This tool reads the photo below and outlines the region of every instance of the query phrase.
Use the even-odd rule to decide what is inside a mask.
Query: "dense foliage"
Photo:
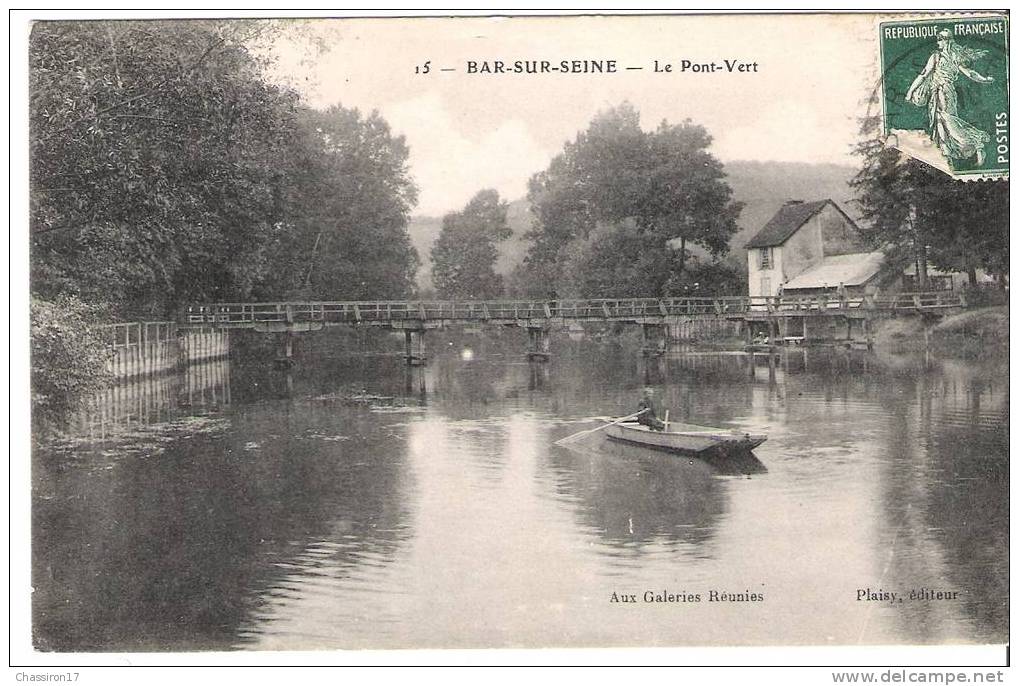
[[[865,118],[861,123],[862,141],[855,150],[864,163],[852,182],[863,217],[861,229],[872,244],[882,249],[895,261],[900,263],[921,262],[921,274],[926,262],[945,270],[968,272],[974,280],[977,268],[999,277],[1007,276],[1009,270],[1008,247],[1009,181],[1005,180],[969,182],[955,180],[947,174],[885,145],[879,116]]]
[[[295,92],[271,82],[255,45],[274,38],[272,21],[39,22],[34,26],[30,42],[30,224],[34,406],[39,413],[60,412],[103,381],[97,356],[103,347],[87,325],[86,304],[103,310],[106,321],[173,318],[180,307],[192,302],[304,297],[319,299],[399,298],[410,294],[418,261],[405,228],[417,194],[407,170],[408,148],[377,113],[365,114],[338,106],[319,112],[302,106]]]
[[[707,151],[712,139],[704,128],[689,121],[675,126],[664,121],[653,131],[641,130],[638,111],[627,103],[601,113],[553,159],[548,168],[530,179],[528,198],[537,221],[529,234],[532,244],[517,282],[527,284],[532,294],[555,293],[562,295],[592,296],[604,294],[656,296],[690,290],[692,246],[697,246],[708,264],[728,251],[728,241],[736,231],[741,204],[733,201],[721,163]]]
[[[45,22],[35,25],[30,44],[30,68],[32,289],[41,298],[73,293],[90,302],[107,302],[122,318],[165,317],[186,302],[304,294],[333,299],[406,295],[417,262],[404,229],[416,195],[406,170],[407,148],[376,113],[368,116],[338,106],[320,113],[302,107],[294,93],[269,82],[256,55],[246,45],[263,24],[243,22]]]
[[[443,298],[456,299],[489,299],[499,297],[503,291],[503,279],[494,269],[498,254],[496,244],[509,238],[513,234],[507,222],[507,205],[494,190],[482,190],[476,194],[462,210],[445,215],[442,222],[442,230],[431,252],[433,278],[438,295]]]
[[[324,300],[394,299],[410,295],[419,262],[406,230],[409,214],[418,196],[407,170],[409,151],[402,137],[392,137],[388,124],[375,112],[365,117],[357,111],[335,106],[323,111],[304,109],[298,112],[295,135],[285,160],[286,180],[280,186],[283,217],[277,239],[269,252],[269,275],[254,294],[260,297],[299,297]]]
[[[30,310],[31,324],[31,381],[32,403],[37,423],[62,418],[84,398],[102,388],[108,379],[106,364],[109,353],[107,343],[96,323],[97,311],[76,298],[64,296],[51,303],[32,297]]]

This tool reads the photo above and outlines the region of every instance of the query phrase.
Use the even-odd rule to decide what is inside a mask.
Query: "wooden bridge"
[[[842,298],[824,296],[794,297],[738,296],[722,297],[491,301],[293,301],[250,303],[220,303],[197,305],[187,308],[184,324],[227,328],[251,328],[269,331],[310,330],[333,324],[380,326],[391,328],[417,328],[424,324],[431,328],[462,322],[483,322],[519,326],[521,322],[561,320],[586,321],[625,321],[639,323],[671,317],[728,317],[758,319],[779,316],[815,316],[859,314],[862,318],[873,312],[912,313],[941,311],[965,306],[963,295],[950,292],[931,292]]]
[[[769,297],[759,296],[599,299],[459,301],[289,301],[246,303],[217,303],[189,306],[181,325],[245,329],[284,334],[278,359],[285,361],[292,359],[291,334],[339,325],[380,327],[405,331],[408,362],[424,361],[424,331],[461,323],[483,323],[527,328],[529,335],[528,357],[543,360],[549,356],[550,328],[569,322],[625,322],[643,325],[646,349],[664,349],[668,344],[670,326],[697,319],[720,318],[742,322],[749,343],[754,331],[765,327],[769,340],[810,338],[808,321],[843,322],[846,340],[852,340],[854,321],[869,342],[868,323],[872,318],[905,315],[920,315],[930,319],[965,306],[963,295],[951,292],[930,292],[846,297],[828,296]]]

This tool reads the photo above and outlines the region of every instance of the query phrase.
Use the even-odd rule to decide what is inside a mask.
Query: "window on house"
[[[759,250],[759,269],[772,269],[772,247],[766,247]]]
[[[769,277],[761,277],[761,287],[760,294],[763,296],[770,296],[772,295]]]

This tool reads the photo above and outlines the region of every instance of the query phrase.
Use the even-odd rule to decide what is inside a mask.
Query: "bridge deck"
[[[190,306],[185,315],[185,324],[237,328],[252,328],[261,323],[310,323],[396,326],[402,323],[492,322],[509,324],[538,320],[609,321],[662,321],[673,318],[700,317],[721,317],[748,320],[787,316],[843,316],[864,317],[881,312],[933,313],[966,306],[961,294],[946,292],[931,292],[843,298],[823,296],[797,297],[738,296],[710,298],[644,298],[622,299],[457,301],[290,301],[247,303],[215,303]]]

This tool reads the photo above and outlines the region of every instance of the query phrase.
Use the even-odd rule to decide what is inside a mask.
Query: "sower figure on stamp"
[[[984,145],[990,141],[990,136],[959,117],[956,84],[960,74],[977,83],[993,83],[993,77],[981,75],[969,66],[973,62],[987,55],[987,51],[962,46],[957,43],[949,30],[941,30],[937,36],[937,49],[931,55],[922,71],[913,81],[904,98],[911,103],[928,109],[928,126],[932,140],[948,159],[959,160],[975,156],[978,166],[984,163]]]
[[[640,412],[638,416],[638,423],[647,426],[652,430],[657,431],[662,431],[665,427],[664,423],[658,419],[653,396],[653,390],[650,388],[645,388],[638,406]]]

